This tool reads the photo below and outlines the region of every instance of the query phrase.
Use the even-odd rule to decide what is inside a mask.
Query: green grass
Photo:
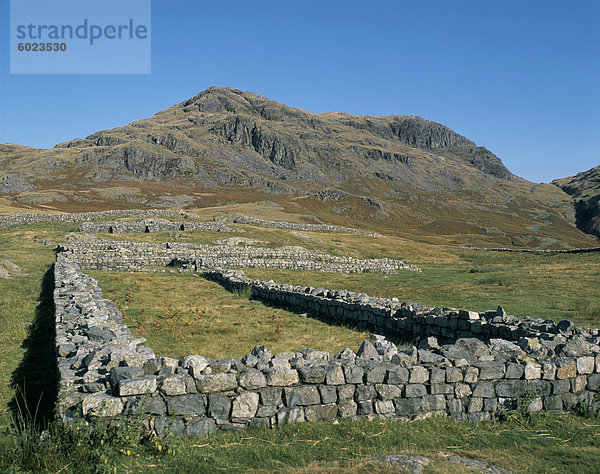
[[[462,472],[461,468],[447,462],[441,453],[456,453],[489,461],[520,472],[594,472],[600,464],[600,418],[569,415],[539,415],[527,420],[513,415],[503,422],[461,423],[435,418],[407,423],[372,421],[290,425],[273,430],[249,429],[239,433],[219,432],[209,438],[166,442],[161,448],[125,429],[94,434],[51,426],[51,440],[41,441],[34,425],[27,423],[25,432],[9,431],[16,385],[26,390],[25,401],[33,417],[40,396],[46,397],[53,381],[48,363],[53,357],[52,336],[48,326],[50,274],[54,257],[53,248],[34,241],[48,239],[58,243],[77,226],[73,224],[42,224],[0,229],[0,257],[11,260],[22,268],[12,279],[0,281],[0,472],[141,472],[287,471],[322,472],[386,472],[390,468],[369,462],[373,456],[402,453],[419,453],[435,459],[428,472]],[[425,303],[482,310],[501,304],[511,313],[557,319],[573,318],[578,324],[600,326],[600,254],[553,255],[482,252],[447,249],[399,238],[373,239],[351,235],[312,233],[310,240],[291,236],[287,230],[249,227],[244,236],[268,241],[270,246],[299,245],[336,254],[360,257],[394,257],[421,266],[424,273],[340,275],[309,272],[247,270],[247,275],[284,282],[347,289]],[[311,346],[331,350],[345,346],[354,347],[365,334],[307,319],[248,299],[248,294],[231,294],[218,285],[186,274],[135,275],[96,273],[106,296],[113,296],[134,331],[140,330],[159,355],[179,356],[197,352],[215,357],[242,355],[269,336],[272,351],[291,347],[287,332],[306,335],[303,341],[293,341],[299,347]],[[133,234],[136,240],[148,239],[211,242],[230,235],[189,233],[183,239],[166,234]],[[195,331],[223,351],[186,346],[187,333]],[[341,331],[337,336],[324,336],[328,330]],[[247,333],[255,332],[261,339],[253,339]]]
[[[424,273],[401,272],[395,275],[364,274],[358,275],[328,274],[315,272],[251,269],[244,270],[250,278],[267,279],[299,285],[322,286],[329,288],[342,288],[382,297],[396,297],[403,301],[412,301],[432,306],[447,306],[482,311],[502,305],[507,311],[520,317],[529,316],[555,320],[572,319],[579,325],[596,327],[600,325],[600,274],[600,254],[551,255],[486,252],[463,252],[455,262],[420,265]]]
[[[124,428],[91,432],[83,426],[55,429],[48,441],[19,437],[0,437],[0,469],[7,471],[18,466],[27,471],[64,472],[214,472],[218,471],[239,472],[389,472],[391,467],[370,461],[375,456],[406,453],[430,456],[434,461],[424,472],[464,472],[460,465],[453,465],[446,460],[448,453],[488,461],[516,472],[596,472],[600,461],[599,418],[570,415],[537,415],[530,418],[514,416],[502,422],[485,421],[476,424],[435,417],[413,422],[400,422],[376,420],[355,422],[344,420],[339,423],[292,424],[273,429],[248,429],[241,432],[218,432],[208,438],[200,439],[153,441],[138,438],[135,431]]]

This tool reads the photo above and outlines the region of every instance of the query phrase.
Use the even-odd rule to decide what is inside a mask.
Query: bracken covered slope
[[[513,175],[494,154],[441,124],[413,116],[358,116],[341,113],[316,114],[277,103],[255,94],[228,88],[212,87],[147,119],[60,144],[48,151],[8,144],[0,145],[0,200],[0,212],[15,212],[15,207],[51,210],[82,210],[131,207],[200,207],[271,200],[288,212],[312,215],[333,223],[362,222],[374,230],[393,230],[415,235],[439,237],[439,242],[526,246],[585,246],[597,244],[574,227],[574,212],[568,196],[553,185],[535,185]]]

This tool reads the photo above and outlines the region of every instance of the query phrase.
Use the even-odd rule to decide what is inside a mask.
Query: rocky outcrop
[[[580,173],[573,177],[559,179],[552,182],[572,197],[574,203],[576,214],[576,223],[578,228],[587,233],[600,237],[600,165],[585,172]]]
[[[37,187],[30,183],[33,177],[29,174],[19,173],[11,173],[0,177],[0,194],[13,193],[20,193],[24,192],[29,191]]]
[[[302,145],[297,141],[288,136],[277,133],[260,126],[256,122],[246,118],[235,116],[221,122],[215,123],[212,129],[215,133],[223,137],[231,143],[249,147],[265,158],[269,160],[274,164],[282,167],[287,170],[293,171],[296,167],[296,160]]]
[[[212,189],[226,184],[282,193],[283,184],[276,185],[281,179],[292,183],[285,190],[285,194],[312,193],[357,178],[379,179],[377,166],[389,168],[397,179],[410,187],[423,186],[425,182],[453,190],[453,183],[443,174],[465,174],[465,163],[474,176],[482,173],[502,179],[513,179],[512,175],[492,153],[439,123],[412,116],[364,117],[345,114],[315,114],[283,105],[252,93],[232,89],[215,87],[149,118],[111,130],[102,130],[87,137],[58,145],[52,150],[25,150],[30,156],[28,160],[37,173],[51,174],[71,162],[93,176],[95,172],[108,170],[117,177],[177,182],[180,178],[190,178]],[[230,175],[231,182],[225,184],[214,170]],[[21,150],[13,147],[7,152],[21,157]],[[246,179],[240,184],[239,172],[245,173]],[[365,175],[365,168],[375,167]]]

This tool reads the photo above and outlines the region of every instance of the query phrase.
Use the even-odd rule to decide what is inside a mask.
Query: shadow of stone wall
[[[22,346],[26,351],[22,360],[12,375],[11,383],[16,393],[9,405],[14,417],[19,423],[34,424],[38,427],[44,429],[53,420],[57,395],[57,372],[55,346],[55,309],[53,296],[54,286],[54,265],[51,265],[43,277],[34,319],[29,329],[27,338],[23,341]]]

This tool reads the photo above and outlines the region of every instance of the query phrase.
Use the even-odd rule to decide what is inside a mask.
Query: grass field
[[[37,437],[11,436],[9,430],[14,407],[15,385],[25,386],[28,401],[51,399],[53,338],[48,323],[48,277],[54,257],[53,245],[41,245],[44,240],[59,242],[77,227],[73,224],[44,224],[0,229],[0,259],[9,259],[20,267],[11,279],[0,279],[0,469],[4,471],[119,472],[261,471],[360,472],[390,470],[368,460],[378,454],[417,453],[433,457],[429,472],[463,472],[462,468],[447,461],[443,454],[455,453],[486,460],[516,471],[594,472],[600,464],[600,419],[593,415],[544,415],[529,417],[518,413],[504,421],[470,424],[435,418],[408,423],[374,421],[292,425],[273,430],[249,430],[239,433],[218,433],[208,439],[173,441],[159,447],[124,431],[102,436],[59,432],[49,441],[41,442]],[[442,248],[396,237],[375,239],[343,234],[310,233],[310,239],[293,236],[288,231],[244,226],[249,232],[240,235],[267,241],[269,246],[300,245],[337,254],[367,257],[391,256],[422,267],[423,273],[341,275],[309,272],[246,270],[254,278],[362,291],[375,296],[395,296],[403,300],[481,310],[502,304],[510,313],[556,319],[572,318],[580,325],[600,326],[600,254],[552,255],[481,252]],[[217,357],[244,355],[256,344],[266,343],[273,351],[309,346],[335,351],[347,346],[355,348],[366,335],[350,328],[332,327],[229,293],[218,285],[190,275],[150,275],[95,272],[106,297],[113,298],[133,331],[144,335],[158,355],[179,356],[196,353]],[[164,233],[131,235],[132,240],[150,239],[189,242],[211,242],[234,234],[187,234],[183,237]],[[110,235],[114,239],[131,237]]]
[[[273,353],[288,350],[299,350],[309,346],[320,350],[339,351],[347,347],[357,349],[361,342],[369,337],[369,332],[334,326],[309,318],[301,318],[296,314],[280,309],[268,307],[257,301],[250,301],[247,295],[232,294],[218,284],[190,274],[119,274],[111,272],[90,272],[99,282],[105,296],[113,300],[123,313],[124,320],[135,334],[145,337],[158,355],[178,358],[197,353],[217,359],[231,357],[241,357],[250,352],[255,345],[267,345]]]

